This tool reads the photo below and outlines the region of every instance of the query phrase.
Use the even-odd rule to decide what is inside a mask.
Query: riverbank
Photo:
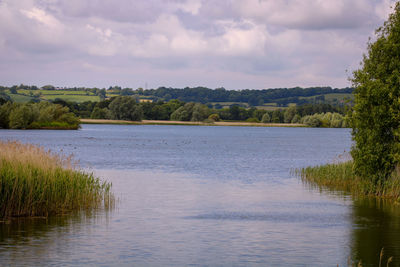
[[[358,197],[377,197],[395,201],[400,201],[400,168],[397,168],[387,180],[382,184],[373,184],[370,180],[361,178],[354,173],[352,160],[344,162],[336,163],[304,168],[298,171],[298,173],[303,181],[310,185],[325,189],[345,192]]]
[[[80,119],[81,124],[111,124],[134,125],[183,125],[206,126],[236,126],[259,127],[308,127],[304,124],[286,123],[266,123],[244,122],[227,122],[223,121],[210,123],[203,122],[181,121],[152,120],[133,121],[121,120],[116,120],[94,119]]]
[[[71,158],[65,158],[37,146],[28,144],[24,144],[17,142],[0,142],[0,219],[5,219],[15,217],[31,217],[42,216],[46,217],[52,215],[95,208],[107,207],[111,205],[113,201],[113,197],[111,191],[111,184],[102,181],[90,174],[77,169]]]

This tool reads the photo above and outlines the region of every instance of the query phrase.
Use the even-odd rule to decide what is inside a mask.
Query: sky
[[[375,29],[384,23],[391,11],[393,0],[145,0],[0,0],[0,85],[24,84],[41,86],[49,84],[61,87],[78,86],[106,88],[115,85],[132,88],[157,88],[161,86],[177,88],[203,86],[211,88],[244,89],[327,86],[338,88],[352,86],[348,79],[358,67],[366,50],[368,38],[374,36]]]

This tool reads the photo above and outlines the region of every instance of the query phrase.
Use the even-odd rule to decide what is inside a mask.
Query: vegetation
[[[348,191],[358,195],[371,195],[400,200],[400,90],[400,51],[399,47],[400,39],[400,3],[397,3],[392,14],[382,27],[376,31],[377,37],[375,42],[368,44],[368,55],[365,55],[360,69],[354,72],[353,82],[355,86],[355,104],[351,113],[352,136],[355,143],[351,152],[352,160],[344,163],[332,164],[321,166],[306,168],[301,171],[301,175],[304,180],[333,189]]]
[[[79,118],[127,120],[137,121],[146,120],[165,120],[203,122],[210,123],[217,121],[239,121],[271,123],[303,123],[303,119],[306,125],[314,127],[346,127],[344,114],[351,103],[346,103],[345,99],[351,99],[352,88],[338,89],[333,89],[329,87],[302,88],[257,90],[241,90],[237,91],[220,88],[214,90],[202,87],[178,89],[161,87],[157,89],[144,90],[140,88],[136,90],[115,86],[107,89],[89,88],[60,88],[50,85],[41,87],[22,85],[7,87],[0,86],[0,106],[9,100],[18,103],[30,103],[28,108],[32,107],[34,102],[50,102],[66,107]],[[23,124],[22,128],[50,127],[49,122],[41,123]],[[328,122],[326,117],[330,115],[334,113],[335,123]],[[319,116],[307,117],[317,113],[321,114]],[[63,126],[58,122],[52,125]]]
[[[343,127],[347,126],[344,114],[346,109],[325,104],[308,104],[301,106],[292,106],[286,109],[278,109],[271,111],[254,108],[246,108],[236,105],[232,105],[228,108],[218,109],[211,108],[203,104],[190,102],[186,103],[182,101],[176,100],[152,102],[139,102],[138,98],[134,96],[120,96],[98,102],[73,103],[60,100],[53,102],[67,107],[78,116],[82,118],[132,120],[138,121],[143,120],[162,120],[185,121],[204,122],[211,123],[214,121],[243,121],[271,123],[302,123],[303,117],[317,113],[323,113],[315,117],[322,122],[316,125],[308,124],[308,120],[306,120],[307,125],[315,127]]]
[[[332,190],[348,192],[356,196],[373,196],[391,199],[393,200],[400,201],[400,169],[396,169],[384,182],[375,183],[369,179],[365,179],[355,174],[353,166],[354,165],[352,160],[344,162],[328,164],[319,166],[303,168],[299,173],[303,181],[312,185],[316,185],[322,188],[326,188]]]
[[[79,118],[69,111],[69,108],[47,102],[21,104],[9,102],[7,102],[0,106],[0,128],[21,129],[78,129],[80,123]]]
[[[300,105],[309,104],[330,104],[334,106],[345,106],[347,102],[352,102],[352,88],[334,89],[330,87],[297,88],[287,88],[256,90],[226,90],[223,88],[211,89],[203,87],[199,87],[191,88],[187,87],[182,89],[161,87],[157,89],[144,90],[141,88],[134,90],[131,88],[122,88],[118,86],[110,87],[107,89],[77,87],[71,88],[59,88],[51,85],[47,85],[40,88],[21,84],[22,85],[9,87],[0,86],[0,93],[6,94],[16,102],[23,102],[47,100],[55,101],[60,100],[82,103],[88,101],[97,102],[109,98],[120,96],[134,96],[138,98],[142,101],[149,101],[154,102],[176,100],[206,104],[208,107],[218,109],[235,104],[244,107],[256,107],[270,110],[279,107],[286,107],[292,104]]]
[[[113,201],[113,197],[111,191],[111,184],[102,182],[91,174],[85,173],[75,168],[70,158],[64,158],[36,146],[23,144],[16,142],[0,142],[0,218],[23,216],[46,216],[68,212],[93,208],[108,207]]]
[[[399,47],[400,39],[400,5],[398,2],[395,7],[394,12],[385,23],[383,27],[378,28],[376,32],[376,41],[368,44],[368,55],[365,55],[360,69],[354,72],[353,82],[356,87],[354,94],[355,96],[355,104],[352,115],[353,137],[355,144],[352,150],[352,156],[354,160],[354,168],[356,173],[360,176],[371,181],[373,184],[383,183],[388,179],[400,160],[400,59],[400,51]]]

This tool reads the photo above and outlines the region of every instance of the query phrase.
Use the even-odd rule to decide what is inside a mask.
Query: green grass
[[[304,168],[298,171],[298,173],[301,177],[303,181],[311,185],[330,190],[347,192],[355,196],[370,196],[383,198],[398,201],[400,201],[400,168],[397,168],[386,181],[378,184],[373,183],[367,179],[363,179],[354,174],[353,163],[350,159],[349,161]]]
[[[33,94],[37,94],[40,93],[43,95],[88,95],[94,95],[94,93],[88,91],[80,90],[82,91],[66,90],[41,90],[43,89],[37,90],[32,90],[21,89],[17,90],[18,94],[28,95],[32,92]]]
[[[65,158],[37,146],[15,142],[0,142],[0,218],[40,216],[46,216],[96,208],[109,207],[113,204],[113,196],[111,192],[111,184],[101,181],[92,174],[86,173],[78,169],[72,162],[71,158]]]
[[[326,102],[330,103],[334,102],[335,98],[338,101],[345,101],[348,99],[353,100],[354,98],[353,94],[347,93],[341,93],[343,94],[337,93],[338,94],[334,93],[330,94],[323,94]],[[321,95],[317,95],[315,96],[303,97],[299,97],[299,99],[305,99],[309,100],[314,99],[319,96],[323,96]]]
[[[16,94],[8,94],[14,102],[19,103],[24,103],[28,102],[34,98],[28,96]]]
[[[58,98],[66,101],[79,102],[83,102],[87,101],[98,102],[100,101],[100,98],[101,97],[92,95],[93,96],[81,95],[42,95],[42,99],[50,100],[54,100]]]
[[[80,124],[72,124],[65,122],[51,121],[53,122],[35,122],[31,123],[28,127],[28,129],[43,129],[62,130],[76,130],[80,128]]]

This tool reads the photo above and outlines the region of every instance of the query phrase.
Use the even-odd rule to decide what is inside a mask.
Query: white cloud
[[[53,16],[46,13],[45,11],[35,7],[29,10],[21,10],[21,13],[25,15],[25,16],[29,18],[37,21],[50,28],[59,28],[61,25],[59,21],[54,17]]]

